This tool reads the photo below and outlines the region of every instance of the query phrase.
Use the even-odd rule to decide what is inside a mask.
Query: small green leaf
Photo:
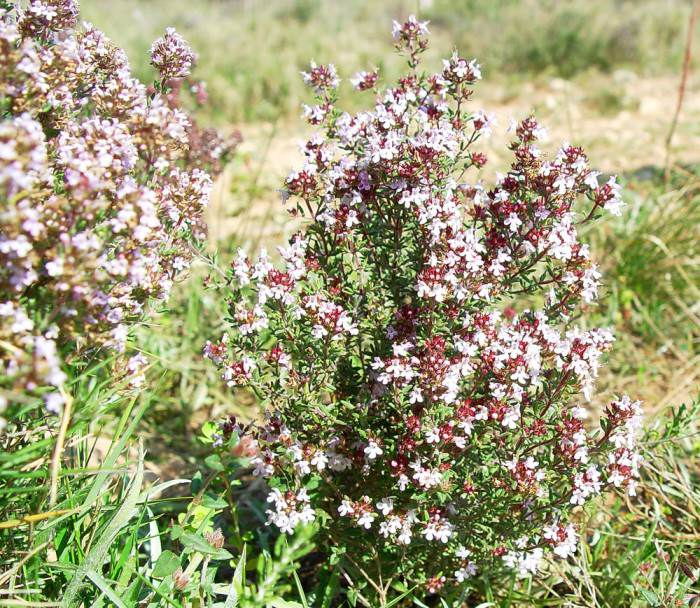
[[[173,541],[174,540],[178,540],[184,532],[183,528],[179,525],[175,525],[171,527],[170,535]]]
[[[215,423],[211,422],[206,422],[202,427],[201,431],[204,438],[211,439],[216,432],[218,431],[218,427]]]
[[[219,496],[214,496],[206,493],[202,500],[202,505],[207,508],[212,509],[222,509],[227,508],[228,504],[225,499]]]
[[[281,598],[272,598],[267,604],[273,608],[304,608],[302,604],[292,601],[288,601]]]
[[[652,606],[660,606],[660,601],[658,597],[655,593],[650,590],[640,588],[639,590],[642,595],[645,599]]]
[[[196,495],[200,490],[202,486],[203,482],[201,471],[197,471],[192,478],[191,483],[191,492]]]
[[[195,534],[182,531],[179,537],[180,542],[187,548],[212,557],[214,559],[221,560],[230,559],[234,556],[225,549],[216,549],[200,536]]]
[[[218,454],[212,454],[207,457],[204,461],[206,465],[210,468],[215,471],[220,472],[224,471],[224,467]]]
[[[180,561],[179,557],[169,550],[165,550],[161,554],[156,563],[153,570],[153,576],[157,578],[164,578],[172,574],[180,565]]]

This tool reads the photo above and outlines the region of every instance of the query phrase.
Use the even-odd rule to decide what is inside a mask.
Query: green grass
[[[625,199],[627,204],[620,218],[609,218],[593,227],[586,237],[602,270],[605,291],[598,311],[600,324],[614,327],[617,339],[601,382],[603,398],[614,392],[629,392],[644,400],[646,409],[653,412],[693,399],[698,392],[700,351],[700,312],[698,305],[700,278],[700,259],[698,245],[700,234],[700,194],[696,177],[684,171],[676,173],[672,183],[665,185],[660,169],[648,168],[625,177]]]
[[[615,308],[615,321],[627,322],[648,338],[657,340],[661,344],[672,342],[674,348],[691,352],[700,336],[700,321],[696,304],[700,291],[700,194],[697,184],[693,179],[678,189],[648,193],[631,191],[627,198],[629,204],[620,220],[609,222],[595,234],[595,248],[602,253],[604,263],[612,273],[612,304]]]

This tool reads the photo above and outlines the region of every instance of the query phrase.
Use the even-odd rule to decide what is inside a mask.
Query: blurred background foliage
[[[414,13],[431,22],[431,59],[446,57],[456,46],[463,54],[479,58],[487,79],[511,78],[519,81],[547,77],[573,78],[594,71],[632,70],[641,75],[651,75],[678,68],[683,51],[689,1],[680,0],[230,0],[82,0],[83,18],[99,25],[119,44],[128,50],[136,72],[143,77],[150,75],[147,48],[166,26],[174,26],[189,40],[200,56],[199,76],[209,84],[214,118],[219,121],[251,122],[298,115],[300,103],[308,99],[298,73],[312,58],[319,62],[333,62],[344,75],[376,65],[389,80],[401,73],[402,60],[391,52],[390,28],[392,20]]]

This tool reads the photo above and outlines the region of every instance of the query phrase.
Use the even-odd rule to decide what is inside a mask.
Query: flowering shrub
[[[79,354],[102,348],[118,353],[124,351],[131,326],[141,321],[151,302],[165,298],[178,274],[189,265],[196,245],[206,234],[202,216],[211,188],[210,170],[218,171],[236,142],[199,128],[180,106],[179,97],[167,83],[188,77],[195,55],[172,29],[152,47],[152,62],[163,80],[150,90],[132,76],[125,53],[89,24],[77,30],[78,8],[76,0],[31,0],[27,6],[4,3],[0,9],[0,112],[0,225],[0,414],[8,405],[29,406],[40,396],[50,412],[58,412],[64,399],[59,389],[67,377],[62,365]],[[137,354],[122,366],[137,384],[146,359]]]
[[[292,212],[307,219],[304,231],[279,250],[283,265],[277,269],[265,251],[253,262],[241,251],[230,269],[233,332],[204,348],[229,386],[248,386],[268,407],[265,422],[252,430],[227,423],[226,434],[246,443],[255,472],[270,482],[268,522],[287,534],[304,522],[316,521],[329,543],[372,580],[400,575],[434,593],[448,591],[481,571],[516,570],[521,576],[537,572],[546,557],[568,558],[577,547],[576,512],[600,492],[622,486],[633,496],[640,460],[634,444],[641,417],[640,404],[624,396],[611,402],[597,431],[585,427],[585,400],[591,396],[602,357],[614,340],[608,329],[586,329],[579,317],[598,296],[600,275],[576,229],[605,210],[619,215],[622,202],[614,177],[602,185],[581,149],[567,144],[550,160],[536,146],[544,131],[532,117],[514,126],[511,168],[492,188],[470,178],[488,161],[473,145],[492,128],[493,118],[472,106],[472,87],[481,77],[479,65],[454,53],[437,74],[420,73],[420,57],[427,45],[427,26],[413,18],[393,26],[397,48],[407,55],[409,71],[395,86],[377,91],[378,72],[360,73],[352,81],[356,89],[376,91],[374,109],[351,116],[336,109],[337,73],[332,65],[313,65],[302,77],[317,93],[317,105],[304,109],[308,120],[324,129],[304,145],[305,164],[288,177],[284,193]]]

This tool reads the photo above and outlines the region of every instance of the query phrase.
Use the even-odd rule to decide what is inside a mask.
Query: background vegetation
[[[689,3],[682,0],[494,0],[273,0],[145,0],[86,0],[81,4],[84,18],[99,25],[122,46],[130,50],[137,73],[142,77],[149,73],[147,48],[166,26],[171,25],[183,33],[200,55],[199,76],[209,84],[216,120],[239,122],[267,120],[298,115],[300,103],[309,99],[298,75],[312,57],[321,62],[332,61],[343,74],[377,65],[388,78],[396,76],[403,65],[400,58],[390,52],[392,41],[387,35],[394,18],[414,12],[431,21],[431,58],[444,58],[454,47],[480,59],[488,79],[510,78],[520,81],[557,76],[565,78],[580,77],[593,71],[633,70],[647,76],[679,67],[682,56]]]

